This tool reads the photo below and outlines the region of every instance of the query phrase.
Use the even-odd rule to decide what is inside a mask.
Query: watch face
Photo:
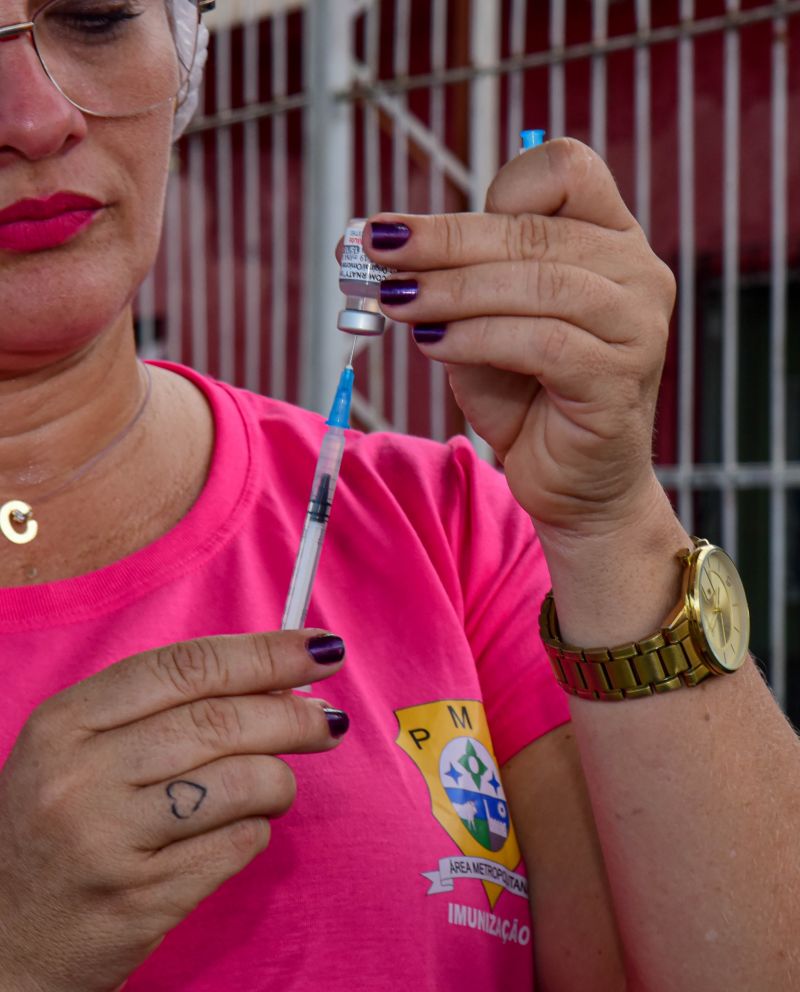
[[[711,656],[709,660],[711,666],[721,673],[734,671],[741,666],[747,655],[749,640],[749,613],[743,584],[731,559],[720,549],[712,548],[700,558],[695,587],[699,619]]]

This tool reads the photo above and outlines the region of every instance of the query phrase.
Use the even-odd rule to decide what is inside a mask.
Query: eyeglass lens
[[[175,97],[186,81],[193,57],[196,37],[197,7],[191,0],[55,0],[39,10],[34,19],[34,36],[41,61],[53,81],[67,98],[84,110],[102,116],[123,116],[142,112]]]

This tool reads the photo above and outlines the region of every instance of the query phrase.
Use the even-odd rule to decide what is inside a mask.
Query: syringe
[[[349,427],[349,416],[353,390],[354,372],[351,355],[350,361],[341,374],[335,398],[327,421],[328,429],[323,439],[312,484],[311,495],[280,629],[287,630],[300,629],[305,622],[331,508],[345,444],[344,430]]]

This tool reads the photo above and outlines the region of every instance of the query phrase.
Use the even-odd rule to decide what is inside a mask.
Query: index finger
[[[90,732],[105,731],[202,698],[250,694],[295,688],[325,678],[339,670],[346,651],[342,639],[321,630],[310,630],[215,636],[178,643],[132,656],[69,688],[45,704],[64,710],[71,726],[79,726]]]
[[[636,220],[623,201],[611,172],[602,158],[588,146],[572,138],[559,138],[532,149],[512,160],[503,167],[490,185],[486,198],[486,212],[512,214],[531,213],[572,218],[613,230],[624,231],[636,226]]]

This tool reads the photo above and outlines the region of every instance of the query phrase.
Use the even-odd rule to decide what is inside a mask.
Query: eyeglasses
[[[183,95],[187,87],[195,55],[200,14],[213,6],[213,0],[51,0],[37,10],[30,21],[0,27],[0,43],[29,33],[42,67],[53,84],[72,104],[90,115],[106,117],[121,117],[139,114]]]

